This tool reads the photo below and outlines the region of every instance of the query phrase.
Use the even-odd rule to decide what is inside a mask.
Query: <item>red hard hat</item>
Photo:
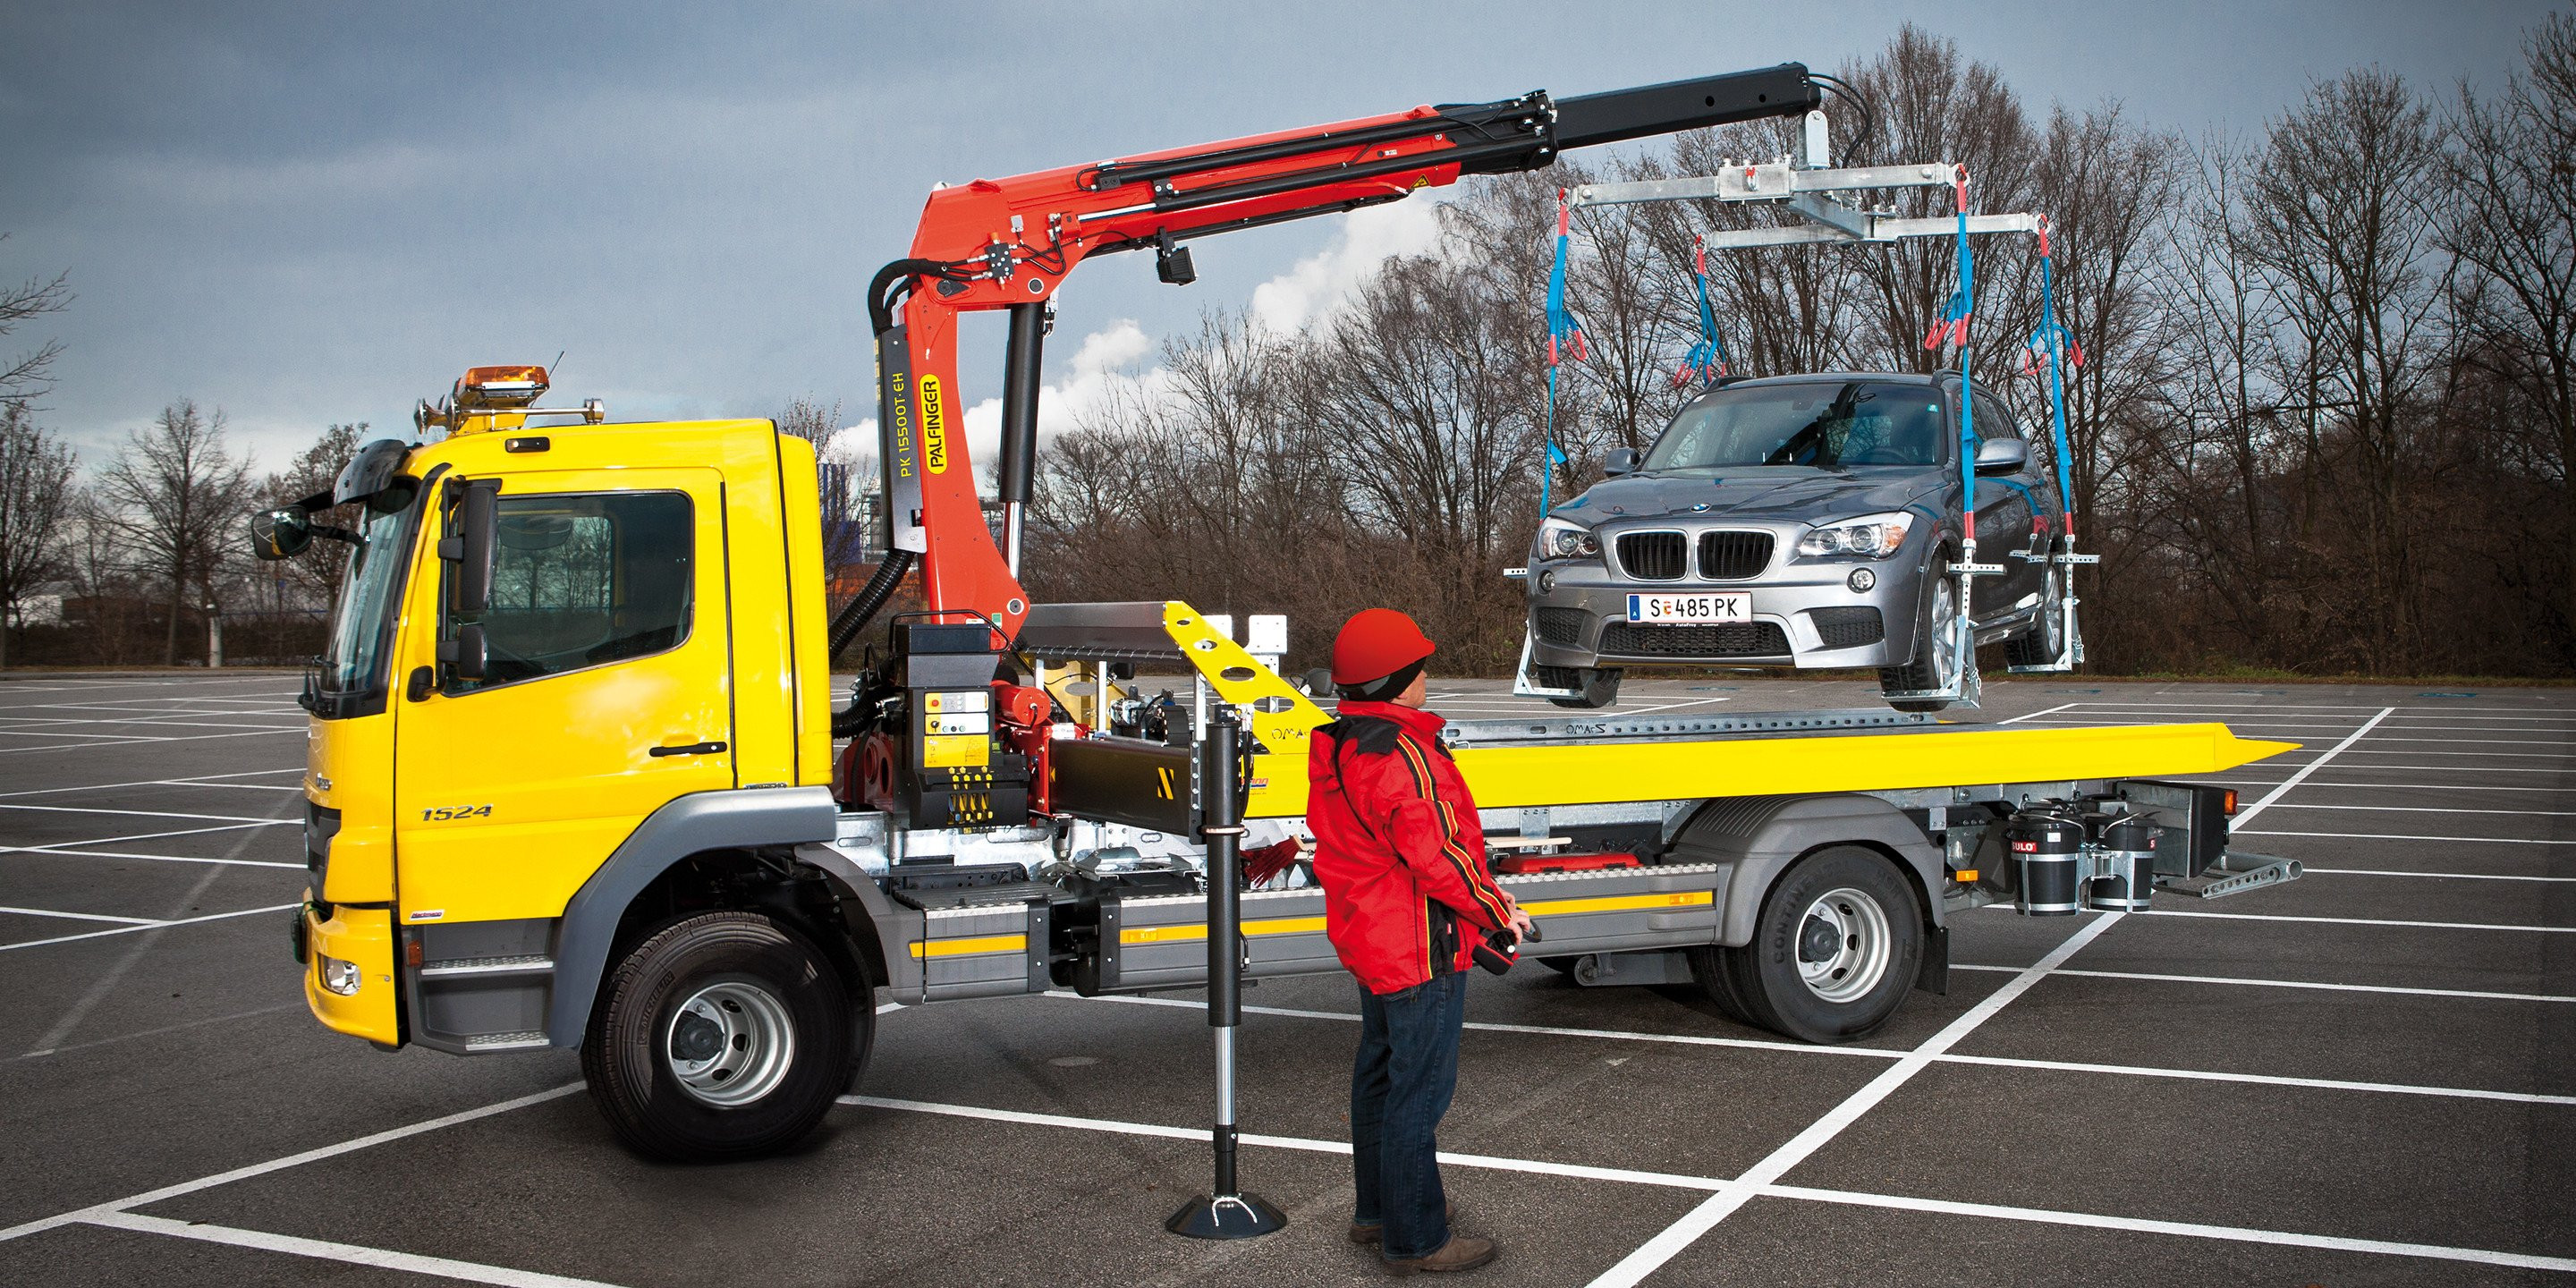
[[[1408,615],[1391,609],[1373,608],[1361,611],[1348,620],[1337,635],[1332,652],[1331,678],[1336,685],[1360,685],[1379,680],[1432,655],[1437,648]]]

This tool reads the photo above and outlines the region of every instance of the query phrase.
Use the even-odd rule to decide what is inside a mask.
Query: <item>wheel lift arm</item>
[[[867,301],[878,346],[881,445],[891,549],[920,558],[926,607],[953,619],[970,615],[989,623],[1005,641],[1016,637],[1029,606],[1017,574],[1019,514],[1030,498],[1042,315],[1063,279],[1089,255],[1153,248],[1162,281],[1184,285],[1195,277],[1184,241],[1390,201],[1473,174],[1504,174],[1545,168],[1564,150],[1812,110],[1822,101],[1803,64],[1788,65],[1555,100],[1542,91],[1484,104],[1416,107],[1410,111],[935,189],[925,207],[910,254],[879,271]],[[958,313],[1011,310],[1002,437],[1005,541],[997,545],[984,515],[964,437],[955,375]]]

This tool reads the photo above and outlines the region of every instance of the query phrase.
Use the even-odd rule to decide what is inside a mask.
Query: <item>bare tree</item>
[[[67,271],[50,279],[32,278],[12,288],[0,288],[0,337],[8,336],[32,318],[61,310],[71,302]],[[5,360],[6,365],[0,365],[0,400],[18,401],[38,396],[49,386],[50,369],[62,350],[58,341],[48,341],[33,350]],[[8,234],[0,233],[0,241],[6,241]]]
[[[218,409],[209,418],[189,399],[164,409],[149,430],[134,432],[98,484],[106,500],[115,506],[139,563],[167,585],[169,613],[163,663],[176,665],[181,624],[192,585],[208,596],[223,553],[221,543],[233,531],[250,496],[250,460],[232,455],[224,445],[225,416]]]
[[[2342,423],[2356,468],[2360,584],[2346,625],[2374,671],[2408,665],[2418,578],[2413,533],[2427,518],[2408,505],[2408,485],[2437,448],[2427,437],[2436,421],[2420,413],[2442,326],[2435,196],[2442,184],[2445,157],[2430,111],[2393,73],[2358,69],[2312,87],[2300,108],[2272,124],[2247,188],[2242,252],[2260,268],[2302,345],[2300,404],[2348,403]]]
[[[2521,444],[2532,462],[2557,485],[2561,542],[2576,510],[2576,330],[2576,19],[2553,13],[2525,40],[2526,75],[2510,78],[2500,95],[2483,102],[2463,83],[2453,112],[2458,145],[2449,152],[2450,175],[2458,191],[2440,241],[2456,263],[2451,284],[2452,306],[2462,332],[2462,360],[2511,392],[2512,414],[2496,418]],[[2564,559],[2555,604],[2562,638],[2576,638],[2576,559]]]
[[[25,400],[0,400],[0,667],[7,663],[11,625],[18,619],[21,601],[36,588],[61,576],[65,570],[63,521],[71,501],[76,455],[58,438],[37,425]]]

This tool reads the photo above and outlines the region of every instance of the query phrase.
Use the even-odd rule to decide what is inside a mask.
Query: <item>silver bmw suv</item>
[[[1526,569],[1532,673],[1541,686],[1577,691],[1559,705],[1593,707],[1613,702],[1627,664],[1876,668],[1894,706],[1937,711],[1948,701],[1897,696],[1958,687],[1957,579],[1939,574],[1961,556],[1963,497],[1957,460],[1960,377],[1944,374],[1834,373],[1733,381],[1687,404],[1649,449],[1611,452],[1605,480],[1544,515]],[[2006,572],[1971,579],[1975,642],[2003,642],[2013,665],[2048,664],[2064,651],[2062,567],[2045,557],[2057,542],[2061,506],[2012,417],[1981,389],[1974,404],[1977,558]]]

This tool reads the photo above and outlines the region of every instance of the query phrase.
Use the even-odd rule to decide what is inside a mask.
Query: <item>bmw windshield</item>
[[[1641,470],[1657,472],[1710,471],[1762,466],[1792,466],[1831,470],[1868,466],[1937,466],[1944,462],[1945,418],[1939,389],[1928,385],[1853,381],[1784,383],[1716,389],[1683,409],[1644,459]]]

